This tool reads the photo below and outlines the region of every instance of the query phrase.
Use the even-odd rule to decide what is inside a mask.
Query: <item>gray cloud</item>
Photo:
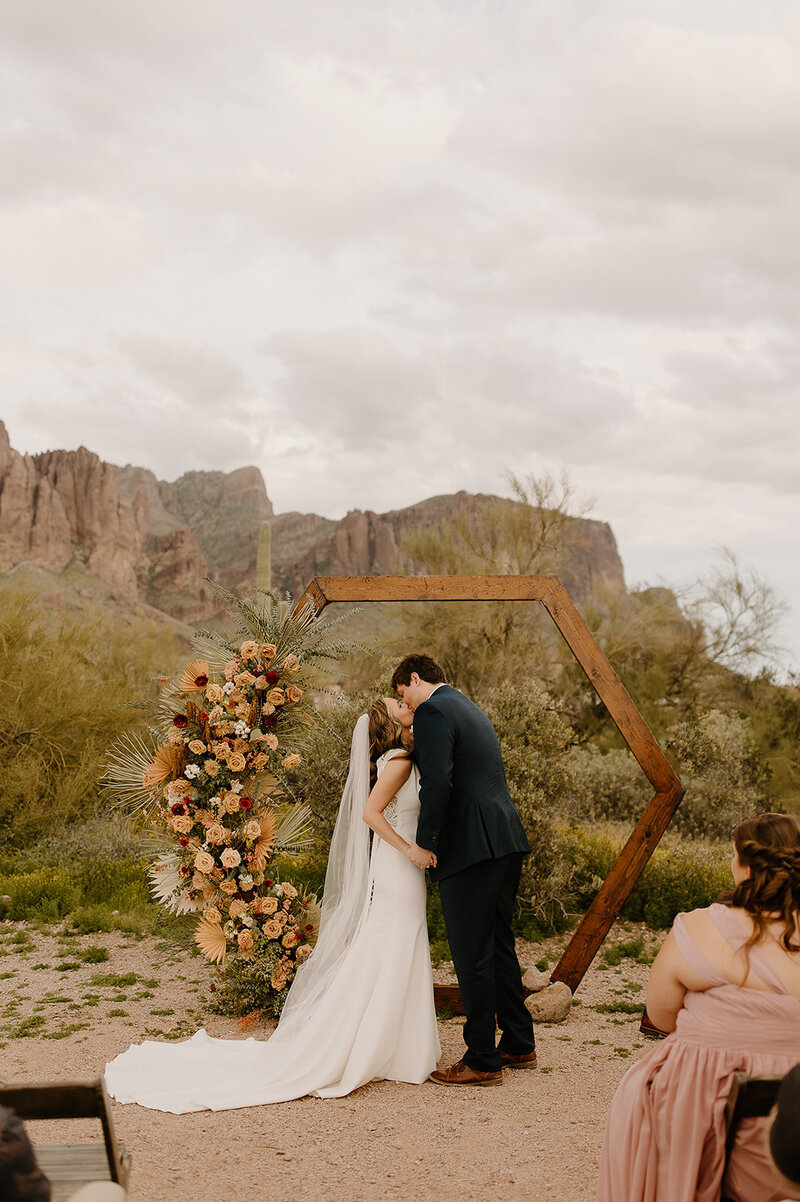
[[[0,227],[3,414],[21,450],[84,443],[110,459],[139,461],[163,476],[258,461],[277,508],[381,508],[460,488],[497,491],[506,468],[522,473],[567,465],[616,528],[631,577],[689,573],[701,548],[736,540],[790,594],[798,484],[800,352],[795,348],[800,280],[800,23],[791,1],[722,0],[532,6],[517,0],[502,5],[311,0],[299,7],[268,0],[141,0],[135,5],[92,0],[30,0],[0,12],[0,68],[4,99],[0,136]]]

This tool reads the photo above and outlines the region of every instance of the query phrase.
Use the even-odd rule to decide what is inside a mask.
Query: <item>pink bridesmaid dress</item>
[[[611,1103],[602,1155],[596,1202],[719,1202],[724,1168],[725,1108],[734,1073],[782,1075],[800,1061],[800,999],[794,997],[758,947],[750,949],[750,965],[770,991],[735,986],[719,973],[693,943],[680,914],[673,928],[681,953],[694,970],[710,982],[707,990],[687,993],[674,1031],[625,1074]],[[765,1118],[741,1122],[725,1181],[725,1197],[738,1202],[779,1202],[784,1199],[800,1199],[800,1189],[794,1191],[776,1177],[764,1147]],[[735,911],[716,903],[709,910],[716,927],[734,950],[739,951],[748,940]]]

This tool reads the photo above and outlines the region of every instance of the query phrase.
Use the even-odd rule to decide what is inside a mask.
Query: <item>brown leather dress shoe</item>
[[[484,1072],[473,1069],[461,1061],[444,1070],[438,1070],[431,1073],[428,1079],[439,1085],[466,1086],[497,1086],[502,1085],[502,1071]]]
[[[537,1057],[535,1049],[532,1053],[517,1055],[501,1051],[501,1061],[503,1068],[518,1069],[532,1069],[537,1067]]]

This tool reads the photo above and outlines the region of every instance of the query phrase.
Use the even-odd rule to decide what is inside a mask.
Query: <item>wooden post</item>
[[[361,577],[316,577],[308,585],[296,608],[311,603],[318,613],[328,602],[525,600],[541,602],[591,683],[655,792],[593,902],[576,929],[550,979],[564,981],[574,993],[663,834],[685,791],[643,718],[560,581],[555,576],[473,576]]]

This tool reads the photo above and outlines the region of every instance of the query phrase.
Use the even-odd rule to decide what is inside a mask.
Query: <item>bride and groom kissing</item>
[[[167,1045],[151,1041],[135,1045],[106,1066],[107,1085],[115,1099],[175,1113],[205,1109],[217,1110],[279,1102],[306,1095],[340,1097],[375,1079],[464,1087],[501,1085],[503,1069],[535,1068],[536,1058],[532,1019],[526,1007],[511,922],[523,860],[530,847],[508,790],[497,736],[487,716],[461,692],[447,684],[442,668],[429,655],[411,654],[402,659],[391,679],[396,696],[378,699],[354,726],[348,775],[331,844],[318,945],[297,974],[275,1032],[267,1041],[215,1039],[202,1030],[185,1043]],[[465,1012],[464,1052],[458,1064],[436,1071],[440,1052],[426,923],[425,869],[438,885],[449,942]]]

